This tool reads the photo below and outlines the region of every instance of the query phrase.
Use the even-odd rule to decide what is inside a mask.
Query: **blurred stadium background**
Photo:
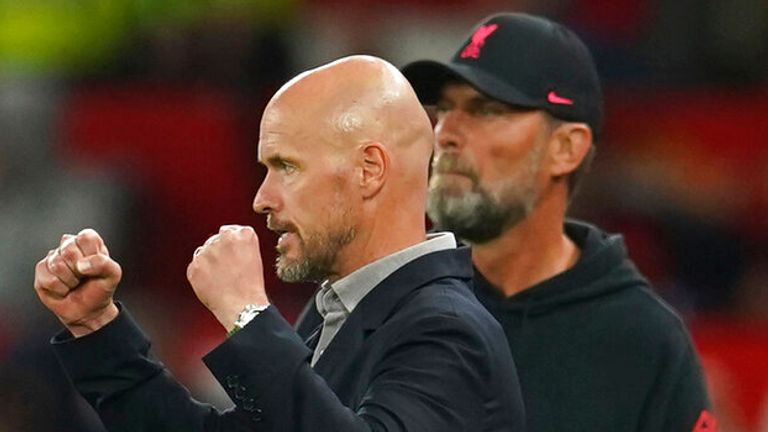
[[[195,298],[185,279],[186,265],[194,248],[225,223],[252,224],[262,233],[266,261],[274,260],[270,246],[275,239],[249,207],[263,173],[255,161],[260,112],[271,93],[297,72],[351,53],[372,53],[399,65],[420,58],[447,58],[475,23],[491,11],[508,10],[543,14],[567,24],[580,34],[594,52],[606,90],[606,130],[591,174],[571,213],[625,234],[631,254],[662,296],[679,309],[688,323],[705,364],[722,432],[768,431],[768,120],[768,4],[763,0],[511,0],[396,0],[373,2],[343,0],[0,0],[0,432],[95,432],[103,429],[62,375],[47,341],[60,327],[36,300],[32,289],[33,265],[66,233],[92,226],[101,232],[126,273],[119,294],[153,337],[157,353],[196,396],[224,408],[230,404],[198,359],[224,338],[223,331]],[[268,274],[270,295],[286,316],[293,320],[314,288],[307,285],[284,285]]]

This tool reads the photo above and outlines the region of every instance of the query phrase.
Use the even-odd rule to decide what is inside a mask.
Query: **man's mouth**
[[[285,222],[281,222],[268,216],[267,221],[267,228],[278,235],[278,240],[276,246],[277,251],[280,253],[284,253],[290,241],[298,236],[296,228],[292,224]]]
[[[473,181],[476,179],[476,175],[470,167],[460,161],[458,158],[445,155],[437,157],[435,160],[432,167],[434,176],[459,176],[468,178]]]
[[[295,227],[291,223],[278,221],[271,214],[267,216],[267,229],[274,232],[279,235],[284,234],[288,232],[292,232],[296,231]]]
[[[456,176],[471,177],[471,173],[466,172],[462,171],[452,170],[445,170],[441,171],[435,172],[435,175],[448,176]]]
[[[296,237],[296,233],[291,231],[276,230],[276,232],[279,236],[276,247],[277,247],[278,252],[283,252],[291,241],[293,239]]]
[[[459,170],[441,170],[433,173],[433,177],[430,182],[430,185],[434,187],[461,184],[473,185],[476,181],[476,177],[473,173]]]

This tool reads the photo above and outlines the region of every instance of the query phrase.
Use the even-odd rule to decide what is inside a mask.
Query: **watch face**
[[[266,309],[270,305],[263,306],[259,306],[251,304],[248,304],[239,315],[237,320],[235,321],[235,325],[238,326],[243,327],[261,312]]]
[[[250,310],[241,314],[241,320],[246,322],[249,321],[259,313],[258,311],[250,311]]]

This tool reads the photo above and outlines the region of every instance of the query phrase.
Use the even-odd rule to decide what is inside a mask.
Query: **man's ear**
[[[592,132],[588,125],[582,123],[566,122],[558,125],[552,134],[552,140],[550,148],[550,155],[551,163],[550,172],[553,177],[560,177],[567,176],[578,168],[589,152],[592,142]]]
[[[376,195],[381,189],[385,183],[389,171],[390,159],[389,153],[385,146],[378,142],[367,142],[360,147],[361,153],[361,169],[360,186],[362,190],[364,199],[370,198]]]

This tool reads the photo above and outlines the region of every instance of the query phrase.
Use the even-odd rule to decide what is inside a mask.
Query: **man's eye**
[[[283,172],[287,174],[291,174],[295,172],[297,168],[293,165],[288,163],[281,163],[280,167]]]
[[[496,104],[484,104],[479,107],[477,111],[479,115],[487,116],[491,116],[500,115],[507,111],[503,106]]]

